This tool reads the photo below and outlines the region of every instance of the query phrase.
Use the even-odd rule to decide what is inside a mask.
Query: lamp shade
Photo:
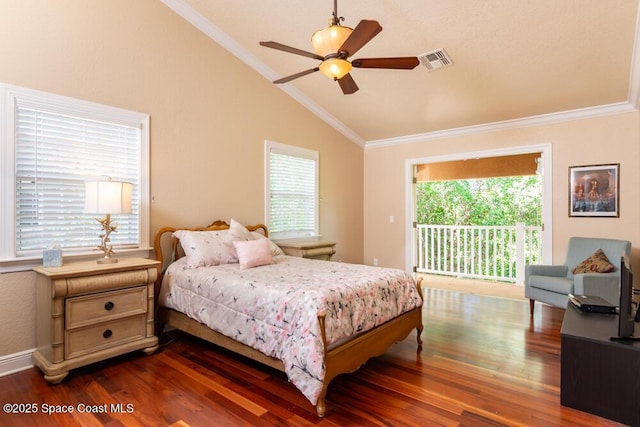
[[[351,63],[346,60],[338,58],[331,58],[322,62],[319,66],[320,71],[325,75],[330,78],[334,80],[340,79],[350,72],[352,68]]]
[[[343,45],[344,42],[349,36],[353,30],[351,28],[338,25],[333,25],[315,32],[312,36],[312,43],[315,53],[324,57],[329,54],[334,53],[338,53],[339,48]]]
[[[84,209],[85,213],[106,214],[118,214],[131,213],[132,209],[132,192],[133,186],[131,183],[118,181],[87,181],[85,184],[85,205]]]

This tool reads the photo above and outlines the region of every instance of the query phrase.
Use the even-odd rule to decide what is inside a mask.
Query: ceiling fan
[[[363,58],[349,61],[348,58],[354,54],[367,43],[383,30],[381,26],[376,20],[361,20],[354,29],[340,25],[340,21],[344,21],[344,17],[338,17],[337,10],[337,0],[334,0],[334,11],[328,27],[314,33],[312,37],[312,43],[315,53],[309,52],[272,41],[260,42],[261,46],[267,47],[307,57],[321,61],[318,66],[274,81],[275,84],[285,83],[303,76],[320,71],[328,77],[338,82],[344,94],[352,94],[359,89],[354,80],[349,73],[352,68],[413,69],[420,63],[417,57]]]

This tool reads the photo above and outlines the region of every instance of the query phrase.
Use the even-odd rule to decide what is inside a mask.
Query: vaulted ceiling
[[[595,115],[634,110],[637,106],[640,88],[637,42],[638,0],[360,0],[338,0],[338,15],[346,18],[341,24],[354,28],[362,18],[377,20],[384,29],[351,58],[418,56],[437,49],[444,49],[454,65],[429,71],[423,64],[410,71],[355,68],[350,72],[360,89],[354,94],[344,95],[336,82],[317,72],[279,86],[283,90],[360,145],[375,145],[491,126],[507,126],[534,120],[557,120],[591,114]],[[333,10],[332,0],[297,1],[293,0],[163,0],[164,3],[271,81],[317,66],[317,60],[259,46],[259,41],[275,41],[307,51],[313,51],[310,38],[316,30],[326,27]]]

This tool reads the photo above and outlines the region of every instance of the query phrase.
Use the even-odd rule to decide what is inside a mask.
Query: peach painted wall
[[[363,149],[344,137],[157,0],[119,0],[97,1],[71,0],[3,0],[0,15],[0,82],[150,114],[151,166],[151,235],[163,225],[187,226],[206,225],[217,219],[233,218],[244,223],[264,223],[264,139],[320,151],[320,230],[324,237],[337,242],[336,259],[352,262],[363,261]],[[34,272],[0,274],[0,324],[5,325],[0,335],[0,357],[35,347]]]
[[[365,200],[364,204],[365,242],[365,263],[371,264],[376,257],[380,265],[401,268],[405,268],[406,251],[405,222],[407,201],[406,176],[406,164],[408,160],[451,155],[457,153],[489,151],[524,146],[552,145],[552,212],[553,230],[552,245],[554,262],[562,262],[566,253],[567,241],[570,236],[608,237],[632,241],[632,263],[637,272],[640,268],[640,165],[639,112],[621,114],[513,129],[399,145],[365,149]],[[620,218],[568,218],[568,166],[599,164],[620,163]],[[394,216],[394,223],[390,223],[389,216]]]

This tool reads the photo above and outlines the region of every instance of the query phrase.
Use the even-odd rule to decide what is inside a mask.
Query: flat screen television
[[[618,336],[612,338],[617,339],[640,339],[640,337],[635,337],[634,334],[636,311],[634,308],[633,297],[633,274],[631,271],[627,257],[621,257],[620,276],[620,299],[618,325]]]

